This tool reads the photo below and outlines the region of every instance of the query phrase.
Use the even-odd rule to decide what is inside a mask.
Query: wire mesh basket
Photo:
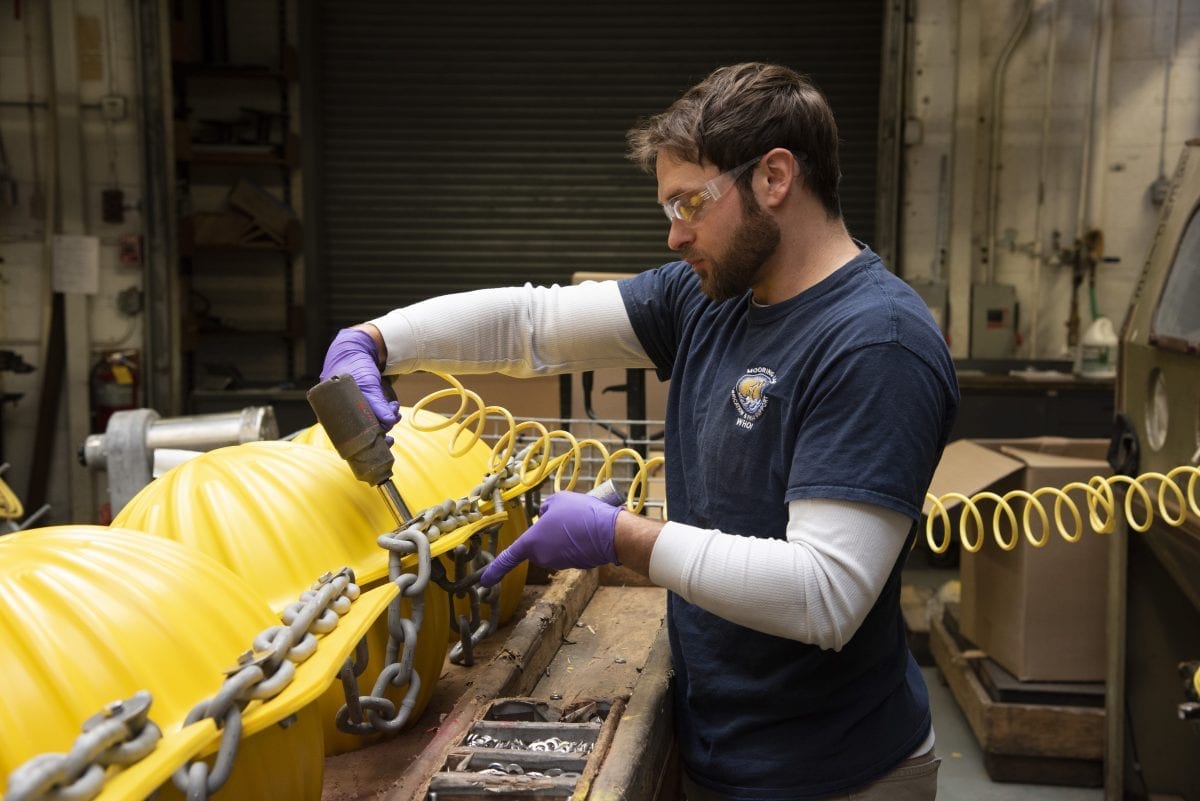
[[[647,460],[663,454],[663,421],[645,420],[573,418],[536,418],[549,431],[560,430],[568,432],[578,440],[593,439],[600,442],[611,455],[622,448],[630,448]],[[665,483],[665,469],[660,465],[648,471],[644,514],[666,520]],[[585,448],[582,452],[582,466],[576,488],[585,491],[593,486],[605,462],[602,452],[595,448]],[[637,461],[630,457],[615,459],[609,477],[613,479],[621,492],[627,492],[639,468]],[[503,418],[491,418],[483,434],[483,438],[492,447],[508,431],[508,422]],[[556,439],[552,440],[553,456],[564,454],[568,449],[567,441]],[[530,431],[518,436],[518,449],[532,443],[538,435]],[[549,481],[542,491],[548,493],[554,490]],[[532,418],[514,417],[519,424]]]

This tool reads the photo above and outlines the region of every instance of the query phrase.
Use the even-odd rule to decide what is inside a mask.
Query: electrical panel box
[[[1016,348],[1016,291],[1014,286],[1002,284],[974,284],[972,287],[970,353],[971,358],[990,359],[1013,358]]]

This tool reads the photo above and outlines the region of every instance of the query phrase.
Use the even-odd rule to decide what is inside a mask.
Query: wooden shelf
[[[281,254],[291,256],[299,255],[303,248],[303,225],[297,218],[288,222],[284,244],[263,238],[252,242],[233,241],[242,235],[242,230],[236,230],[233,226],[244,226],[250,222],[250,218],[243,218],[232,211],[221,214],[200,214],[201,217],[229,218],[228,233],[214,233],[206,236],[214,240],[229,240],[220,241],[197,241],[197,215],[193,214],[180,220],[178,234],[179,256],[185,258],[200,254]]]
[[[298,100],[299,60],[296,48],[282,42],[288,34],[288,3],[276,2],[282,48],[278,50],[232,48],[214,38],[199,52],[183,20],[172,19],[171,72],[173,168],[184,213],[177,218],[175,262],[186,292],[202,290],[207,309],[228,307],[239,313],[231,319],[200,314],[188,294],[180,350],[184,357],[185,391],[195,406],[195,388],[213,383],[206,363],[227,364],[233,375],[260,376],[282,375],[291,381],[304,355],[303,308],[296,305],[298,256],[303,252],[303,227],[292,206],[293,184],[299,179],[302,157],[295,107]]]
[[[293,340],[299,338],[282,329],[270,329],[258,330],[227,328],[217,328],[215,329],[201,329],[196,333],[202,337],[257,338],[264,338]]]
[[[260,246],[252,245],[215,245],[193,245],[189,251],[179,254],[184,257],[205,254],[260,253],[277,253],[287,255],[295,255],[295,251],[287,247],[274,245],[264,245]]]
[[[284,144],[254,146],[236,145],[232,146],[210,145],[194,142],[190,138],[189,127],[185,124],[176,124],[175,141],[176,152],[175,157],[176,163],[227,166],[259,166],[275,168],[286,167],[294,170],[300,166],[301,156],[301,143],[298,134],[289,133]]]
[[[252,152],[233,150],[224,150],[217,148],[208,148],[192,145],[190,154],[177,160],[197,164],[243,166],[253,165],[272,166],[292,166],[287,158],[277,152]]]
[[[182,61],[172,61],[172,69],[187,78],[249,80],[260,80],[295,81],[298,76],[298,59],[295,49],[286,45],[282,54],[280,66],[274,66],[251,64],[230,64]]]

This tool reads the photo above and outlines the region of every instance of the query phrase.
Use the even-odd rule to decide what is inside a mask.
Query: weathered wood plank
[[[549,751],[534,751],[499,748],[455,748],[450,751],[445,761],[447,768],[456,771],[479,770],[493,763],[518,764],[527,772],[532,770],[542,772],[554,768],[564,771],[580,772],[586,765],[587,755]]]
[[[559,650],[539,680],[532,694],[540,698],[555,698],[555,703],[565,707],[591,699],[627,698],[639,680],[640,673],[664,620],[666,591],[656,587],[601,587],[595,592],[586,609],[557,645]]]
[[[487,735],[499,740],[507,740],[518,739],[526,742],[554,737],[582,742],[594,743],[602,724],[585,722],[565,724],[553,721],[515,721],[487,720],[476,724],[472,730],[472,735]],[[494,718],[494,707],[489,716]],[[564,730],[569,731],[570,735],[564,734]]]
[[[587,801],[649,801],[653,799],[674,799],[678,780],[678,767],[675,750],[672,704],[670,695],[671,671],[670,651],[666,626],[659,629],[641,672],[641,677],[624,710],[607,755],[586,796]],[[582,797],[577,793],[573,801],[580,801]]]
[[[473,773],[444,773],[434,776],[429,785],[430,791],[436,791],[439,801],[453,801],[479,799],[541,798],[568,799],[576,784],[577,779],[557,777],[497,776]]]
[[[1103,764],[1095,760],[1035,757],[989,754],[984,752],[983,759],[985,769],[992,781],[1047,785],[1060,785],[1078,787],[1100,787],[1103,783]]]

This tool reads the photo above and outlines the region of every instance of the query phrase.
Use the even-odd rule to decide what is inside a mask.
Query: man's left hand
[[[481,576],[480,583],[487,588],[496,584],[512,569],[525,559],[549,569],[580,568],[585,569],[616,562],[614,539],[616,521],[622,507],[610,505],[602,500],[583,493],[562,491],[548,497],[540,507],[538,519],[514,542],[494,559]]]

